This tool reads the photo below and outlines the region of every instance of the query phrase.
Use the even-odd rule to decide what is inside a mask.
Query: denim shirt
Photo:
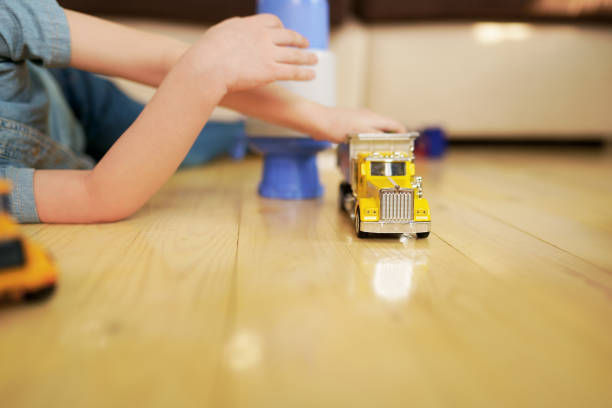
[[[55,80],[45,68],[67,66],[70,60],[70,35],[65,13],[55,0],[0,0],[0,178],[9,179],[14,187],[11,196],[11,212],[19,222],[39,222],[34,197],[33,175],[35,169],[86,169],[93,167],[93,160],[84,154],[85,140],[83,129],[74,116]]]

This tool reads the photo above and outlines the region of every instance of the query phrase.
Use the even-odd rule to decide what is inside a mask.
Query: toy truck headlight
[[[369,207],[364,209],[364,221],[378,221],[378,208],[376,207]]]

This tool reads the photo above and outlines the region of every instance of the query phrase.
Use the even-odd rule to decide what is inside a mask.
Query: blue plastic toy
[[[304,36],[309,40],[311,48],[324,50],[328,49],[329,41],[329,9],[327,0],[259,0],[258,5],[257,12],[273,14],[279,17],[286,28],[296,31]]]
[[[416,140],[416,153],[423,156],[431,158],[439,158],[444,155],[447,147],[447,137],[443,128],[439,127],[428,127],[420,131],[421,137]]]
[[[332,145],[328,142],[315,141],[309,138],[287,137],[273,137],[262,135],[249,135],[249,142],[252,147],[264,155],[264,167],[262,179],[258,190],[260,195],[268,198],[285,199],[307,199],[320,197],[324,190],[319,180],[316,158],[317,152],[328,148]],[[278,16],[286,27],[296,31],[303,35],[309,40],[311,48],[322,50],[328,49],[329,37],[329,8],[327,0],[258,0],[258,13],[270,13]]]

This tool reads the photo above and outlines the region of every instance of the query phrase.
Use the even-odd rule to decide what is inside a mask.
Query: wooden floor
[[[392,238],[360,240],[355,235],[349,218],[336,210],[338,175],[331,153],[320,156],[320,171],[328,192],[322,200],[298,202],[268,201],[255,195],[261,162],[256,157],[240,163],[224,161],[178,173],[146,207],[130,220],[114,224],[87,226],[26,226],[25,231],[53,251],[62,272],[59,290],[50,301],[37,306],[7,305],[0,307],[0,406],[5,407],[472,407],[608,407],[612,405],[612,155],[609,151],[487,150],[460,149],[438,162],[416,161],[433,211],[432,235],[426,240]]]

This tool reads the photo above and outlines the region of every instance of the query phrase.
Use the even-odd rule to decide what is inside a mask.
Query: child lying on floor
[[[133,214],[158,190],[183,161],[217,105],[309,134],[318,139],[340,142],[348,132],[404,131],[403,126],[395,121],[368,111],[325,107],[296,96],[271,84],[278,80],[312,80],[315,74],[307,66],[317,63],[315,55],[307,51],[308,41],[296,32],[284,28],[279,19],[272,15],[232,18],[212,27],[193,46],[162,36],[142,32],[86,15],[63,9],[53,0],[0,0],[0,178],[7,178],[13,182],[12,211],[19,222],[90,223],[120,220]],[[88,72],[124,78],[157,87],[156,93],[146,107],[134,102],[109,82]]]

